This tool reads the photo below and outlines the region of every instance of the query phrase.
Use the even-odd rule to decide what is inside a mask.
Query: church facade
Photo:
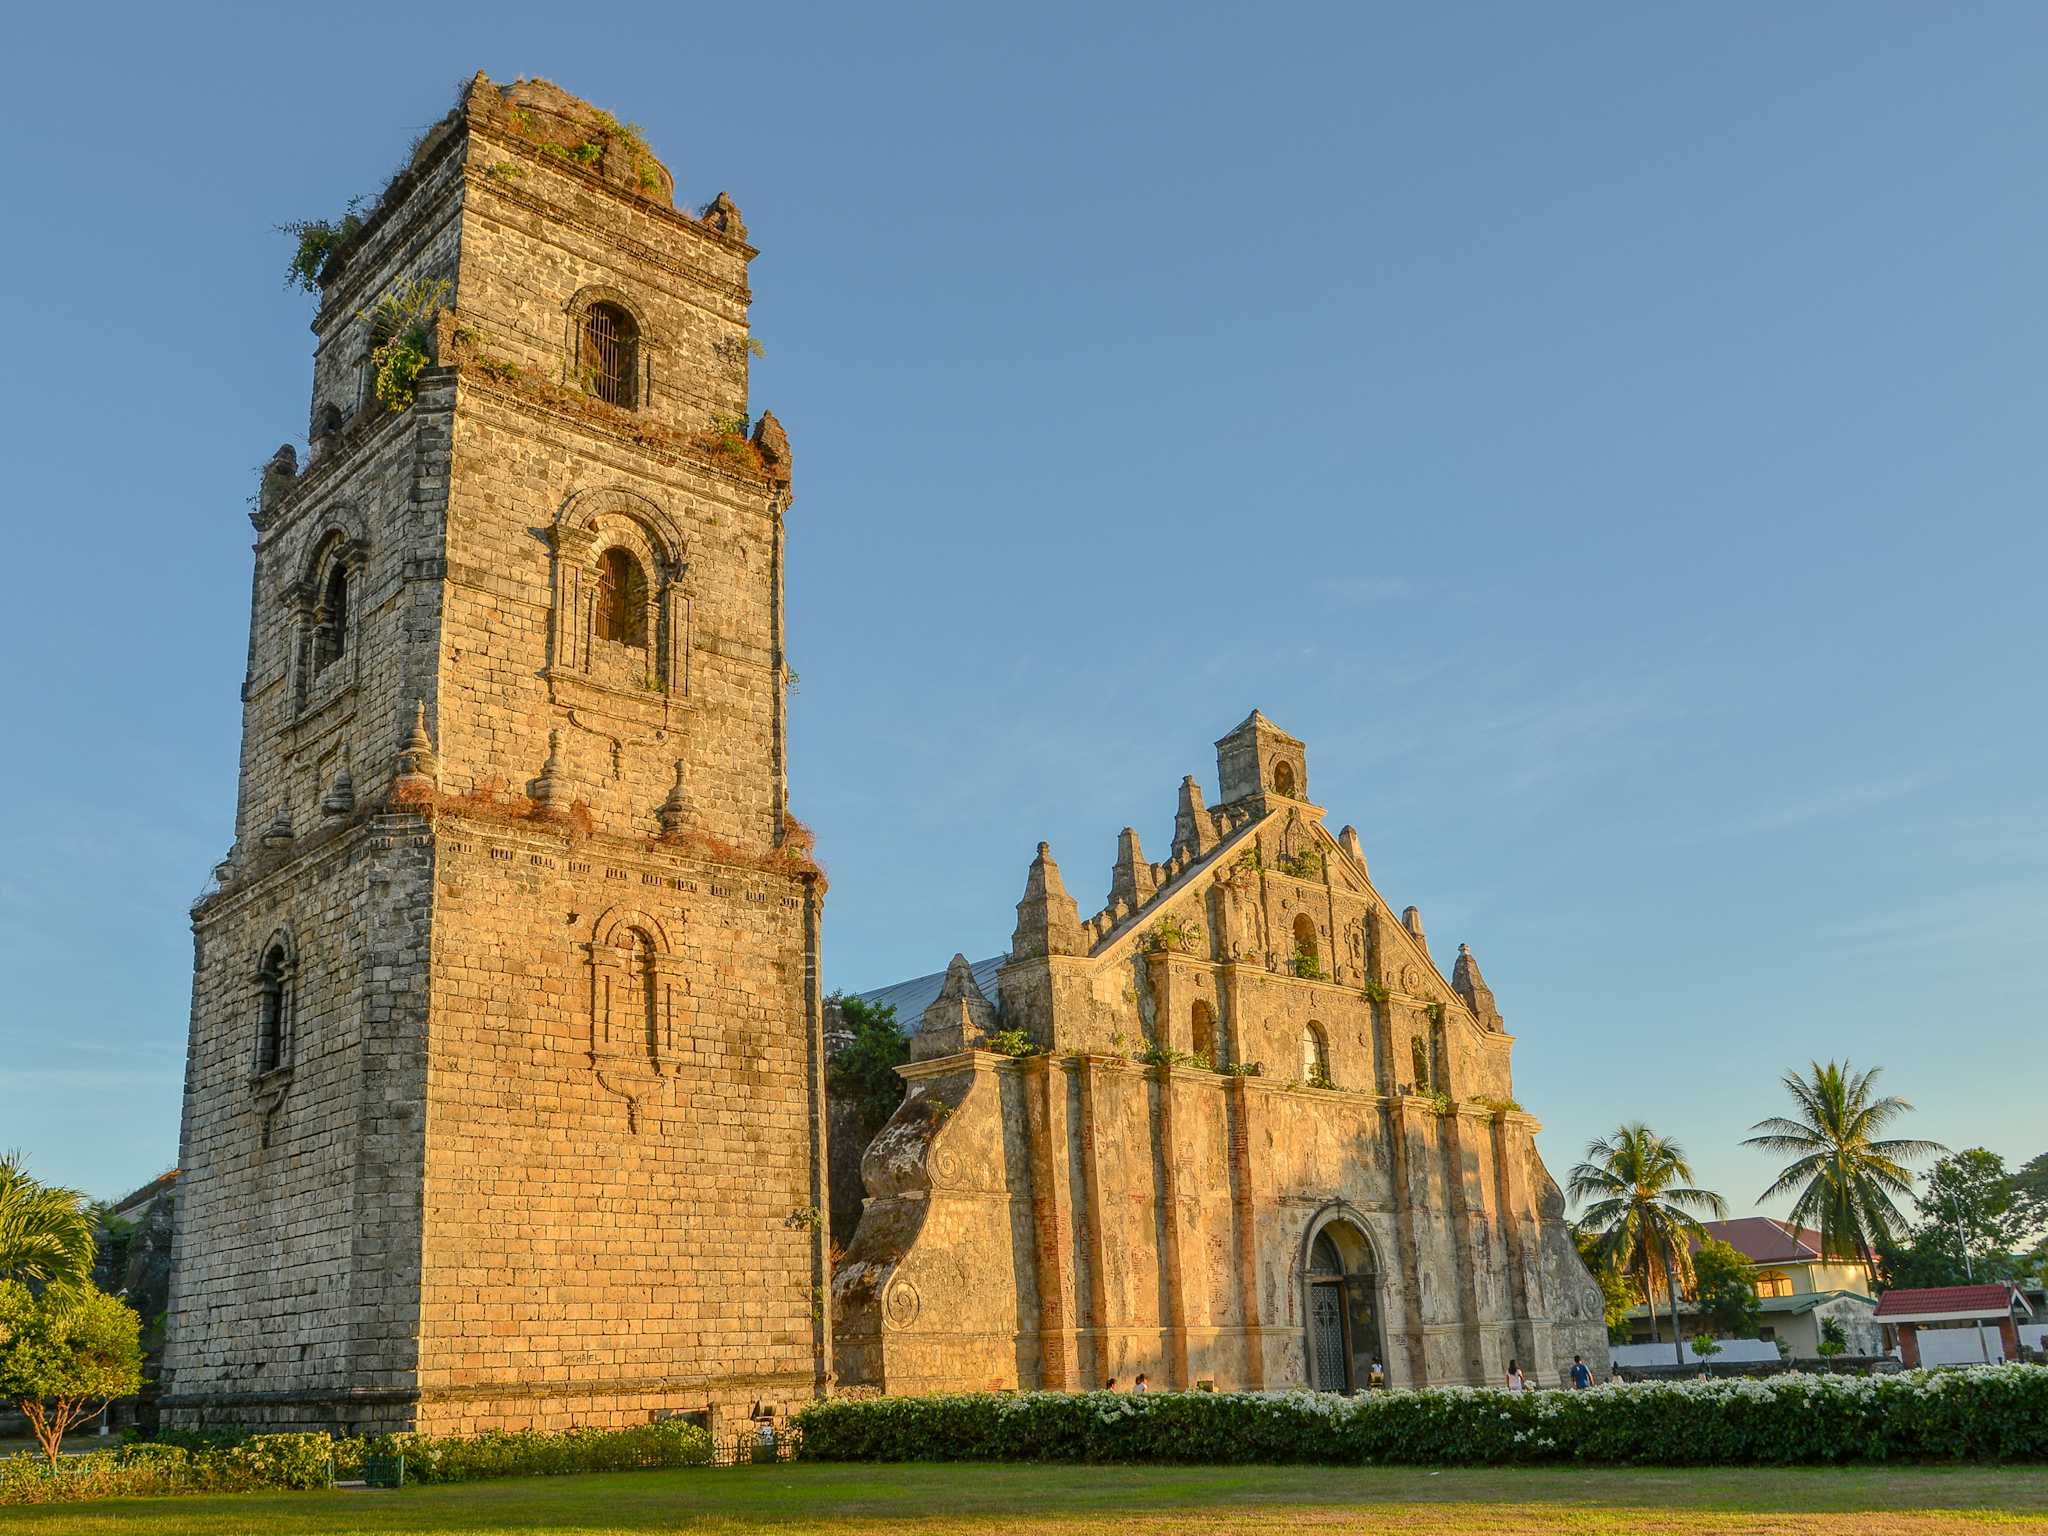
[[[833,1280],[838,1380],[886,1391],[1091,1388],[1144,1373],[1160,1388],[1329,1389],[1497,1382],[1513,1358],[1540,1384],[1558,1385],[1576,1353],[1603,1374],[1608,1358],[1600,1290],[1574,1251],[1560,1193],[1532,1144],[1538,1123],[1513,1100],[1510,1034],[1474,959],[1463,947],[1448,979],[1433,962],[1416,908],[1397,916],[1374,889],[1356,832],[1330,833],[1311,798],[1304,745],[1256,713],[1216,744],[1221,803],[1209,808],[1192,776],[1182,782],[1169,859],[1148,863],[1132,829],[1121,834],[1107,907],[1083,922],[1046,845],[1039,845],[992,998],[958,955],[914,1025],[904,1103],[865,1151],[860,1222]]]
[[[309,463],[284,448],[265,471],[257,509],[236,840],[194,913],[195,960],[164,1410],[168,1422],[442,1431],[647,1422],[651,1416],[778,1414],[829,1383],[818,942],[824,884],[788,806],[783,581],[790,452],[772,416],[748,423],[749,246],[738,209],[722,194],[695,214],[674,207],[672,175],[630,128],[542,81],[500,86],[478,75],[375,206],[318,265]]]

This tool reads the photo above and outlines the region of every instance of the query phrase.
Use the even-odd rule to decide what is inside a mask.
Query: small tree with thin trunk
[[[139,1341],[140,1318],[132,1308],[87,1283],[48,1290],[38,1297],[17,1281],[0,1281],[0,1397],[18,1404],[54,1470],[65,1434],[104,1409],[112,1400],[138,1392],[142,1385],[142,1353]]]

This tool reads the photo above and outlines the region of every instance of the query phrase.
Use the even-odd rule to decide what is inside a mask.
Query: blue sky
[[[1624,1116],[1676,1134],[1740,1214],[1769,1180],[1766,1161],[1736,1145],[1789,1065],[1848,1054],[1918,1102],[1915,1132],[2021,1159],[2040,1151],[2048,826],[2041,677],[2048,10],[2038,6],[604,7],[497,5],[481,7],[39,7],[13,23],[0,278],[15,301],[0,392],[10,490],[12,660],[0,682],[9,827],[0,890],[0,1144],[25,1147],[39,1172],[114,1195],[174,1160],[189,974],[188,903],[230,838],[254,466],[305,428],[310,301],[284,290],[280,221],[329,214],[380,182],[471,71],[542,74],[642,125],[692,205],[730,189],[757,241],[755,402],[785,419],[797,450],[788,605],[797,694],[792,787],[834,879],[826,926],[829,980],[858,990],[1004,947],[1032,845],[1047,837],[1086,913],[1100,900],[1121,825],[1163,853],[1180,774],[1214,785],[1212,742],[1256,705],[1308,743],[1315,797],[1359,830],[1384,895],[1420,907],[1441,965],[1471,942],[1517,1036],[1517,1085],[1555,1170]]]

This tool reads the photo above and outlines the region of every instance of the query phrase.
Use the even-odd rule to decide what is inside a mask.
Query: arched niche
[[[689,694],[690,606],[685,585],[687,566],[682,530],[655,499],[631,489],[613,486],[582,490],[565,501],[548,533],[554,554],[549,680],[557,702],[613,716],[659,723],[667,718],[669,704]],[[629,590],[621,591],[620,571],[630,572]]]

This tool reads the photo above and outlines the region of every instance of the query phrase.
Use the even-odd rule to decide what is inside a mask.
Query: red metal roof
[[[1947,1317],[1972,1314],[2000,1317],[2010,1310],[2014,1293],[2011,1286],[2002,1283],[1958,1286],[1891,1290],[1880,1296],[1874,1316],[1880,1320],[1923,1317]]]
[[[1795,1227],[1772,1218],[1753,1216],[1720,1221],[1710,1221],[1703,1224],[1709,1236],[1728,1243],[1757,1265],[1816,1261],[1821,1257],[1821,1234],[1813,1229]]]

